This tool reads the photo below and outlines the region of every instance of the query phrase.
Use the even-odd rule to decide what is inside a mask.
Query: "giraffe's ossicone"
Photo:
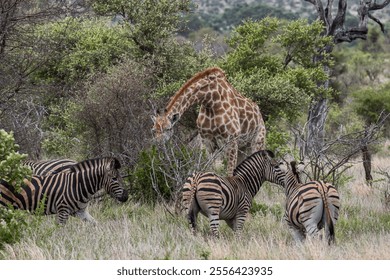
[[[233,171],[236,166],[246,155],[265,148],[265,137],[266,131],[260,109],[256,103],[240,94],[227,80],[224,72],[219,67],[212,67],[196,74],[183,85],[170,100],[163,113],[152,117],[154,124],[152,130],[156,141],[167,141],[172,135],[172,131],[173,127],[187,109],[196,103],[200,105],[197,121],[198,132],[209,153],[212,153],[221,148],[225,149],[228,161],[228,175],[232,175]],[[243,157],[238,160],[238,151],[243,152]],[[250,151],[246,151],[249,147]]]

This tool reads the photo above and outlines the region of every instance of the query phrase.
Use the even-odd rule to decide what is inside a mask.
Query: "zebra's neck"
[[[239,184],[243,186],[245,190],[251,197],[252,198],[257,194],[261,186],[265,180],[264,175],[259,171],[261,170],[253,166],[251,166],[251,168],[244,172],[243,171],[239,172],[234,176],[239,182]]]
[[[89,169],[91,170],[83,170],[85,171],[76,172],[77,176],[76,177],[76,190],[75,190],[78,195],[79,198],[82,198],[82,200],[88,201],[93,195],[104,187],[105,182],[103,173],[98,170],[93,170]]]
[[[296,173],[295,175],[292,171],[288,171],[285,178],[285,188],[286,196],[291,196],[294,191],[299,188],[300,183],[298,179]]]

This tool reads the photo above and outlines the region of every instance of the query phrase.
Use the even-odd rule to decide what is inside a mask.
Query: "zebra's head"
[[[152,132],[154,140],[159,143],[163,143],[167,141],[172,137],[173,133],[173,127],[180,117],[178,113],[170,114],[169,115],[166,111],[164,114],[160,114],[157,112],[156,114],[152,116],[153,123]]]
[[[280,163],[276,160],[273,152],[268,150],[264,150],[266,151],[263,151],[266,165],[268,166],[268,170],[266,170],[265,175],[265,179],[270,182],[283,186],[284,186],[285,173],[280,167]]]
[[[121,167],[121,165],[118,159],[114,158],[110,158],[108,162],[107,170],[107,174],[110,180],[109,184],[106,184],[106,191],[109,195],[115,199],[120,202],[126,202],[128,199],[128,191],[123,187],[124,185],[122,177],[120,175],[119,170]]]
[[[278,161],[276,160],[273,152],[268,150],[262,150],[253,154],[246,159],[238,166],[236,168],[233,173],[233,176],[236,176],[240,174],[246,174],[250,176],[254,176],[254,175],[258,177],[261,185],[264,181],[268,181],[279,185],[284,186],[284,181],[285,173],[280,169]]]
[[[292,179],[298,183],[301,183],[301,179],[300,176],[304,171],[305,166],[304,162],[300,161],[301,162],[297,162],[294,160],[292,160],[288,162],[284,161],[280,162],[279,165],[280,169],[286,174],[285,180],[292,180]]]

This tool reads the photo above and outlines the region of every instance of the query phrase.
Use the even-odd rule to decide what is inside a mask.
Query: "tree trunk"
[[[327,116],[328,108],[328,100],[322,97],[321,98],[313,102],[310,107],[308,115],[308,122],[306,140],[307,138],[305,149],[305,154],[315,156],[319,155],[319,153],[324,142],[325,132],[324,127],[325,129],[325,124]]]
[[[363,167],[364,167],[366,183],[370,186],[372,185],[373,178],[371,174],[371,153],[369,150],[368,145],[364,145],[361,150],[362,152]],[[369,126],[367,123],[365,131],[365,136],[367,139],[367,137],[369,133]]]
[[[371,13],[376,10],[381,10],[390,4],[390,0],[385,0],[381,3],[375,3],[378,1],[366,0],[360,0],[358,11],[358,18],[359,22],[357,26],[350,28],[345,28],[344,24],[347,12],[347,0],[338,0],[337,8],[333,8],[334,1],[308,0],[303,0],[312,4],[313,4],[317,12],[318,19],[324,23],[324,36],[332,36],[335,44],[346,42],[351,42],[357,39],[366,39],[368,31],[368,19],[370,19],[377,23],[381,28],[382,32],[384,32],[384,27],[380,20],[373,16]],[[324,132],[327,115],[328,105],[328,101],[325,96],[321,96],[311,104],[308,115],[307,133],[306,138],[305,155],[312,155],[319,156],[319,153],[324,142],[325,130]],[[326,52],[331,53],[333,48],[330,45]],[[328,81],[324,86],[328,89]],[[314,59],[321,59],[320,56]],[[329,68],[324,70],[329,72]]]

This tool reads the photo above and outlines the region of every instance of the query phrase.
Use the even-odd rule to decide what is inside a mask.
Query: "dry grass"
[[[258,211],[250,216],[245,224],[241,239],[237,239],[223,221],[221,227],[221,239],[215,240],[209,234],[208,222],[205,217],[200,217],[199,233],[195,236],[191,235],[187,222],[183,217],[173,217],[160,205],[154,208],[132,202],[120,205],[108,200],[98,204],[91,205],[90,212],[100,222],[95,227],[72,217],[64,227],[56,226],[54,216],[42,218],[42,222],[26,235],[20,243],[5,247],[0,253],[0,258],[9,259],[167,259],[317,259],[325,260],[332,259],[390,259],[390,213],[383,206],[384,191],[387,185],[384,181],[375,182],[374,187],[365,186],[363,171],[360,164],[353,167],[348,175],[354,177],[346,185],[339,188],[342,205],[339,222],[336,227],[337,245],[328,247],[325,243],[312,240],[300,245],[295,244],[282,218],[284,195],[280,188],[273,186],[264,186],[256,198],[256,204],[281,211]],[[390,169],[388,158],[376,157],[374,161],[375,168]]]

